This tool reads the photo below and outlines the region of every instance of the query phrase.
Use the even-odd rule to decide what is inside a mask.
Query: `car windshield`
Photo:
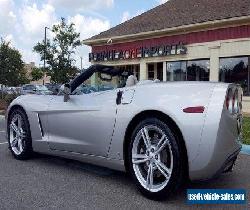
[[[113,77],[111,81],[104,81],[99,78],[96,80],[94,84],[90,84],[90,81],[86,81],[82,84],[75,89],[72,94],[74,95],[89,94],[95,92],[99,92],[116,89],[118,87],[119,87],[118,77]]]
[[[42,85],[37,85],[36,88],[38,91],[48,91],[48,88],[46,86]]]
[[[102,84],[98,85],[98,84],[94,85],[86,84],[88,85],[84,84],[83,84],[78,87],[77,88],[72,94],[75,95],[87,94],[95,92],[99,92],[108,90],[112,90],[116,88],[116,87],[117,86],[108,84],[104,85]]]
[[[112,90],[118,88],[120,88],[125,87],[128,76],[133,74],[134,73],[130,72],[118,68],[102,65],[100,65],[96,64],[98,65],[93,65],[91,66],[80,74],[69,83],[71,90],[73,95],[88,94],[94,92],[98,92]]]

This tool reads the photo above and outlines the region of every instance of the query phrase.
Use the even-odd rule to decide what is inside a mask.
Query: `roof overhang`
[[[99,39],[91,39],[83,40],[82,43],[86,45],[92,46],[105,45],[109,42],[108,41],[112,40],[112,43],[127,42],[144,39],[153,38],[157,37],[168,36],[193,32],[216,29],[221,28],[237,26],[242,25],[246,25],[250,24],[250,16],[240,16],[242,17],[237,17],[226,19],[211,21],[186,25],[159,30],[144,32],[133,34],[103,38]]]

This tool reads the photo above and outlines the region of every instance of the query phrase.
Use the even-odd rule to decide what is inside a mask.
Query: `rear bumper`
[[[239,153],[240,153],[242,146],[241,147],[229,156],[226,160],[222,166],[215,174],[212,178],[216,178],[221,175],[221,174],[225,172],[225,173],[231,171],[234,164],[237,158]]]
[[[190,178],[193,182],[193,180],[208,180],[217,176],[224,171],[230,170],[230,168],[233,164],[242,147],[239,133],[237,129],[237,116],[231,116],[223,113],[218,125],[217,129],[211,129],[211,126],[208,126],[204,129],[207,129],[211,132],[207,132],[207,134],[202,140],[203,142],[200,147],[199,156],[196,157],[194,170],[190,170]]]
[[[198,171],[192,171],[190,174],[190,180],[193,181],[205,181],[210,180],[216,178],[222,174],[224,172],[232,171],[231,170],[236,160],[239,153],[240,153],[242,145],[241,147],[240,143],[239,146],[231,153],[223,158],[221,156],[215,155],[213,157],[205,167]]]

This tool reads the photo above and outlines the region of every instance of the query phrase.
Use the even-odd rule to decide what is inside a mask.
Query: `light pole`
[[[82,70],[82,59],[84,58],[80,57],[81,59],[81,72]]]
[[[1,99],[3,99],[3,84],[0,83],[1,91]],[[3,78],[3,68],[1,68],[1,73],[0,71],[1,75],[1,78]]]
[[[49,28],[45,26],[44,33],[44,71],[45,73],[46,63],[46,58],[47,44],[47,29],[49,29]],[[43,86],[44,84],[45,80],[44,82],[44,76],[43,79]]]

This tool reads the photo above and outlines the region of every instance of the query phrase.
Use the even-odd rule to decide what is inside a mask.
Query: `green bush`
[[[14,92],[10,94],[7,93],[1,94],[0,103],[0,110],[6,110],[10,103],[21,94],[17,93]]]
[[[244,117],[243,120],[243,143],[246,144],[250,145],[250,117]]]
[[[5,100],[4,99],[0,99],[0,110],[5,110],[7,108],[7,104]]]
[[[13,100],[19,96],[19,94],[6,94],[5,98],[4,99],[6,102],[8,106]]]

